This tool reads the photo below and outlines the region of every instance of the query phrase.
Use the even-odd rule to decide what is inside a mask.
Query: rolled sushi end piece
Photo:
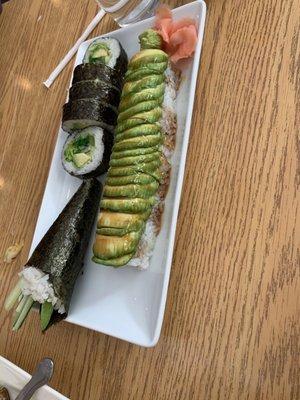
[[[113,140],[112,134],[99,127],[90,127],[78,132],[71,134],[67,139],[63,147],[62,156],[62,162],[64,169],[70,174],[82,178],[87,178],[96,177],[102,174],[108,170],[110,156],[112,148]]]
[[[113,38],[105,37],[107,38],[99,38],[93,41],[86,51],[83,61],[85,63],[102,63],[114,69],[119,71],[121,75],[124,75],[127,69],[128,59],[126,53],[117,39]]]
[[[20,278],[16,286],[6,300],[4,307],[8,310],[16,305],[13,321],[13,331],[18,330],[22,325],[34,303],[41,304],[41,327],[44,331],[50,324],[64,318],[67,314],[76,280],[82,269],[84,257],[88,244],[92,227],[96,217],[102,190],[102,184],[95,179],[90,179],[83,182],[79,188],[37,246],[24,268],[19,274]]]

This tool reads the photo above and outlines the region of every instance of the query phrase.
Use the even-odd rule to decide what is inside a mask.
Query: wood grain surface
[[[66,68],[50,90],[46,90],[42,83],[96,13],[96,4],[91,0],[12,0],[5,5],[0,20],[0,244],[1,259],[8,245],[21,240],[25,241],[24,249],[16,261],[9,265],[0,263],[1,322],[0,353],[31,373],[39,359],[45,356],[53,357],[57,366],[51,385],[73,400],[140,400],[264,399],[293,400],[300,399],[300,146],[300,13],[299,0],[267,1],[210,0],[187,164],[167,306],[161,338],[155,349],[145,349],[63,322],[42,335],[34,312],[19,333],[11,332],[11,316],[3,311],[3,300],[15,281],[15,274],[27,258],[46,181],[72,66]],[[94,34],[110,31],[117,26],[106,16]]]

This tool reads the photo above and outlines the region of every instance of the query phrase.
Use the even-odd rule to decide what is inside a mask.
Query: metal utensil
[[[54,365],[52,360],[48,358],[44,358],[38,365],[36,370],[33,375],[31,379],[21,391],[15,400],[30,400],[34,393],[38,389],[47,383],[51,378],[53,373],[53,369]]]

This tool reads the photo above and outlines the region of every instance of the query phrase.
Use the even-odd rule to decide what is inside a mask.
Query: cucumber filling
[[[64,152],[65,160],[72,163],[74,167],[79,169],[81,168],[92,160],[93,153],[95,149],[95,138],[91,135],[86,135],[84,136],[80,136],[69,143],[66,148]]]
[[[89,52],[88,62],[92,63],[99,62],[106,64],[108,64],[111,58],[111,54],[109,46],[108,46],[104,43],[93,43],[89,48],[88,52]]]

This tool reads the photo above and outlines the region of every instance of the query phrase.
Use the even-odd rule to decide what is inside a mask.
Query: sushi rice
[[[21,291],[24,296],[31,296],[33,300],[38,302],[42,304],[47,301],[52,304],[53,308],[58,311],[59,314],[65,314],[65,307],[61,300],[55,295],[54,289],[49,279],[49,275],[44,273],[36,267],[27,266],[18,274],[21,278]]]

